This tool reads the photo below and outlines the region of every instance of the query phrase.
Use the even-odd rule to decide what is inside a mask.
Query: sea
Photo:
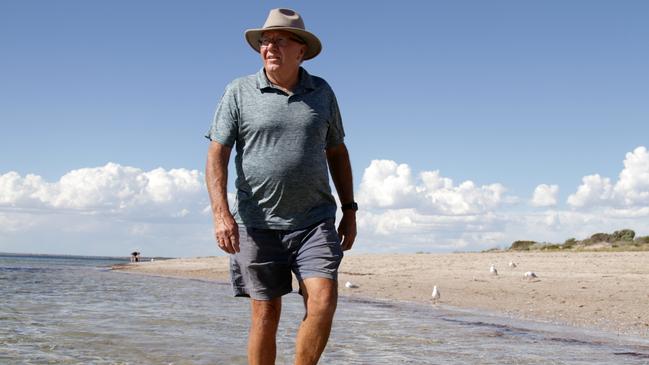
[[[246,364],[246,341],[249,322],[249,307],[246,299],[232,297],[229,285],[206,281],[148,276],[111,271],[110,266],[129,259],[111,258],[0,254],[0,364]],[[347,298],[343,296],[339,302],[331,337],[319,364],[391,364],[649,364],[649,340],[550,324],[518,320],[482,313],[437,306]],[[292,364],[294,352],[294,336],[304,312],[301,297],[297,294],[285,295],[278,337],[277,364]]]

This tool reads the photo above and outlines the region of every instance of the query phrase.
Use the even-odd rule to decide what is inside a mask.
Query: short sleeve
[[[344,137],[345,135],[339,108],[335,95],[334,95],[332,91],[330,117],[326,143],[327,147],[332,147],[340,144],[344,142]]]
[[[227,146],[232,147],[237,139],[238,133],[239,115],[234,84],[229,84],[226,89],[216,109],[212,123],[205,137],[211,140]]]

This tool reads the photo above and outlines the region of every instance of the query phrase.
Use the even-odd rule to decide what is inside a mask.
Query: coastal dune
[[[405,301],[485,311],[502,315],[608,331],[619,334],[649,337],[649,252],[492,252],[485,253],[413,254],[347,254],[341,265],[339,273],[339,287],[340,295],[349,297]],[[187,258],[119,265],[113,269],[144,274],[228,282],[228,257]],[[433,303],[431,292],[436,284],[442,297]],[[524,278],[524,272],[533,271],[538,278]],[[498,274],[489,273],[491,264],[496,267]],[[353,288],[344,287],[346,282],[354,283]],[[509,262],[514,262],[517,267],[510,267]]]

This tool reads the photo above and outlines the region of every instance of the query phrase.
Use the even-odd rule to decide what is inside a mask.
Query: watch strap
[[[358,209],[358,204],[355,202],[349,202],[351,203],[346,203],[341,205],[341,210],[350,210],[357,211]]]

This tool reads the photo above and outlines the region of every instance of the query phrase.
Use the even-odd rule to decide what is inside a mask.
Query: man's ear
[[[300,55],[299,53],[299,58],[301,62],[302,60],[303,62],[304,58],[306,51],[306,45],[302,45]]]

